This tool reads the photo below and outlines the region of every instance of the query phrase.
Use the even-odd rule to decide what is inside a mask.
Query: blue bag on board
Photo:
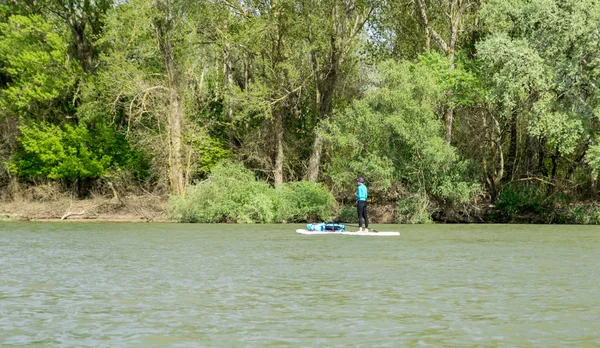
[[[326,223],[319,223],[307,224],[307,230],[312,231],[327,231],[340,232],[344,232],[345,230],[345,225],[341,223],[328,222]]]

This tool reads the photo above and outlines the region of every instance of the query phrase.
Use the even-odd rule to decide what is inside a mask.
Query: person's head
[[[364,183],[364,179],[361,177],[360,176],[357,180],[357,185],[363,184]]]

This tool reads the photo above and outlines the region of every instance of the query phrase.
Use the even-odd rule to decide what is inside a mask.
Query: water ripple
[[[0,223],[0,345],[23,346],[104,347],[156,346],[191,347],[359,346],[367,347],[430,346],[434,347],[523,346],[553,347],[576,346],[600,346],[600,293],[596,290],[599,279],[600,234],[594,228],[578,226],[392,226],[403,231],[400,238],[361,238],[349,236],[301,236],[293,233],[295,226],[275,225],[84,224]]]

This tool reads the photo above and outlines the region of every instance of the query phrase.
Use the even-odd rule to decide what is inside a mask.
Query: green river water
[[[120,347],[423,347],[600,347],[600,227],[585,226],[474,225],[374,226],[380,230],[401,231],[400,237],[306,236],[294,233],[298,225],[226,225],[86,223],[0,223],[0,346]]]

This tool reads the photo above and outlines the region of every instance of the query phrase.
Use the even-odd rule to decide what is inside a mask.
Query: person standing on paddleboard
[[[356,195],[357,201],[357,209],[358,217],[359,231],[361,232],[363,231],[362,226],[362,220],[364,217],[365,225],[365,231],[368,232],[368,227],[367,208],[366,201],[368,196],[368,192],[367,188],[364,183],[364,179],[360,176],[357,180],[357,184],[358,186]]]

